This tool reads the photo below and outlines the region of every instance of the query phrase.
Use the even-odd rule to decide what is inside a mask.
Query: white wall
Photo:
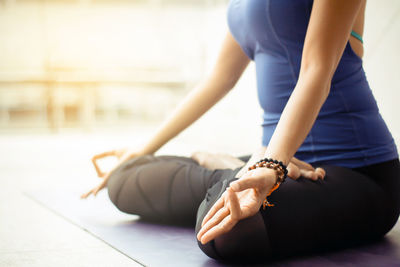
[[[388,0],[384,1],[374,0],[367,1],[365,33],[364,32],[365,49],[365,57],[364,66],[368,80],[378,103],[381,113],[389,127],[396,141],[398,148],[400,144],[400,71],[400,1],[396,0]]]

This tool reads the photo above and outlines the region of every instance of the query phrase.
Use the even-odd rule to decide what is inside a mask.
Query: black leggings
[[[268,199],[276,205],[265,210],[261,208],[257,214],[249,218],[239,221],[231,231],[203,245],[198,243],[200,248],[210,257],[221,260],[233,260],[266,259],[341,248],[378,239],[386,234],[396,223],[400,210],[400,166],[399,159],[354,169],[328,165],[321,165],[327,172],[324,180],[313,181],[301,177],[297,180],[288,179]],[[112,173],[107,185],[110,198],[117,208],[124,212],[139,215],[144,219],[164,223],[196,225],[196,235],[199,230],[201,222],[207,212],[224,191],[231,181],[236,180],[235,176],[240,169],[226,169],[208,170],[190,158],[175,156],[156,156],[146,155],[128,161]],[[249,156],[240,158],[246,161]]]

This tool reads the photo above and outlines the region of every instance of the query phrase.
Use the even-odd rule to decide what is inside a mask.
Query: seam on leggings
[[[171,202],[171,198],[172,194],[171,191],[173,183],[175,179],[176,175],[185,165],[181,164],[183,163],[179,163],[177,164],[181,165],[173,174],[170,181],[168,189],[167,193],[168,192],[169,194],[167,200],[167,207],[170,213],[172,214]]]
[[[209,184],[213,177],[216,171],[215,169],[210,176],[210,178],[206,183],[205,179],[202,179],[202,183],[205,190],[206,192],[209,187]],[[203,169],[201,169],[202,173],[201,175],[204,177],[204,174],[205,170]]]
[[[153,210],[154,213],[159,214],[159,213],[151,204],[151,203],[144,193],[144,192],[141,187],[139,183],[139,179],[141,176],[140,177],[141,172],[139,171],[141,170],[139,167],[137,175],[137,180],[136,178],[135,183],[138,189],[138,191],[141,195],[144,200],[148,205],[151,210]]]
[[[116,199],[116,204],[114,205],[118,206],[119,204],[120,193],[122,189],[125,185],[125,184],[129,178],[128,176],[123,182],[118,191]],[[121,168],[122,171],[128,168],[129,167],[133,167],[135,163],[137,163],[138,160],[135,161],[128,164],[122,165]],[[139,164],[138,169],[139,172],[141,166]],[[142,165],[144,165],[148,162],[144,162],[144,164]],[[107,182],[107,186],[108,188],[108,184]]]
[[[128,176],[123,182],[118,190],[117,196],[116,198],[116,202],[115,204],[118,208],[119,204],[120,194],[122,190],[122,189],[126,183],[129,178]]]
[[[196,204],[195,197],[196,199],[196,195],[195,192],[192,187],[192,185],[190,181],[189,174],[190,171],[193,166],[191,165],[189,165],[189,166],[185,172],[185,178],[189,186],[190,191],[192,196],[195,196],[193,197],[192,198],[192,202],[194,207],[197,208],[195,204]]]

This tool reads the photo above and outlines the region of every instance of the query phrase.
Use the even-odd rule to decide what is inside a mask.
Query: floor
[[[94,144],[100,140],[89,143],[87,137],[70,136],[66,137],[56,136],[40,135],[27,138],[23,136],[3,136],[0,140],[0,198],[0,266],[141,266],[129,258],[108,246],[108,245],[39,205],[27,197],[24,192],[41,188],[54,188],[78,184],[82,184],[82,192],[87,190],[95,180],[81,181],[90,177],[95,178],[89,160]]]

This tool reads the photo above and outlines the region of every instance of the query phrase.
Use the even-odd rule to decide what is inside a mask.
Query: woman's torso
[[[273,133],[285,105],[296,84],[299,75],[302,51],[313,2],[312,0],[231,0],[228,10],[228,24],[233,35],[247,55],[255,61],[259,102],[264,111],[263,118],[263,146],[267,145]],[[309,134],[295,156],[310,163],[322,163],[354,168],[388,160],[398,157],[396,147],[389,131],[379,112],[377,105],[365,76],[362,64],[362,60],[353,50],[348,42],[332,80],[330,94],[322,107],[315,123]]]

